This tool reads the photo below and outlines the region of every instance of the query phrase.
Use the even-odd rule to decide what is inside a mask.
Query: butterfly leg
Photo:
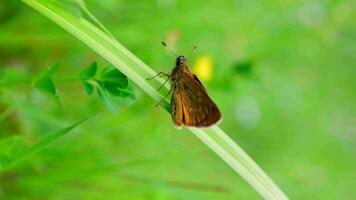
[[[158,76],[165,75],[163,76],[170,77],[170,75],[166,73],[162,72],[160,72],[158,73],[154,76],[150,78],[147,78],[147,80],[151,80]]]
[[[174,85],[173,83],[169,91],[165,97],[163,97],[158,103],[157,102],[155,106],[157,107],[161,102],[162,101],[167,97],[168,97],[172,90],[174,86]]]
[[[165,81],[157,90],[158,91],[163,88],[163,87],[167,82],[169,79],[169,77],[167,77],[167,79]]]

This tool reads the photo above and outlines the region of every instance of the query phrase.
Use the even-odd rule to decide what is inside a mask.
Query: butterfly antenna
[[[171,53],[175,56],[177,57],[179,56],[175,53],[173,53],[175,52],[171,50],[165,42],[161,42],[164,47]]]
[[[190,58],[197,48],[198,47],[194,46],[191,51],[188,57],[189,60]]]

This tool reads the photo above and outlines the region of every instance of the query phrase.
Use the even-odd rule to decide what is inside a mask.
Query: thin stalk
[[[163,96],[154,88],[163,83],[164,79],[156,79],[150,82],[145,79],[154,76],[156,73],[132,53],[109,35],[86,20],[72,14],[56,4],[51,3],[51,0],[22,0],[27,4],[53,21],[83,42],[117,68],[141,88],[158,103]],[[284,193],[280,189],[247,154],[222,130],[217,126],[205,129],[189,128],[189,129],[222,159],[235,171],[243,177],[260,195],[266,199],[288,199]],[[169,111],[169,102],[164,100],[159,103],[166,111]]]
[[[75,128],[84,122],[92,118],[98,114],[99,113],[94,114],[84,118],[77,122],[58,131],[53,134],[51,134],[44,138],[40,141],[27,149],[26,150],[21,152],[14,156],[14,157],[10,162],[3,166],[0,166],[0,172],[3,172],[9,169],[30,158],[36,154],[44,149],[51,144],[55,142],[59,139],[66,135]]]
[[[111,37],[114,39],[115,38],[107,28],[106,30],[106,27],[91,13],[87,8],[85,4],[80,3],[80,6],[84,13],[88,15],[90,18],[91,19],[104,31]]]

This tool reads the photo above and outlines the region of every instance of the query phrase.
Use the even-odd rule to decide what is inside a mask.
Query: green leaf
[[[118,87],[114,84],[108,83],[104,83],[105,87],[110,94],[117,97],[126,97],[133,96],[134,94],[133,89],[130,87],[123,88],[119,87]]]
[[[2,170],[5,170],[11,168],[20,163],[30,158],[50,145],[57,141],[61,138],[66,135],[75,128],[84,122],[95,116],[97,114],[93,114],[80,120],[77,122],[67,127],[60,130],[59,131],[44,138],[42,140],[30,147],[22,150],[14,155],[9,155],[12,157],[2,166]]]
[[[34,87],[38,89],[42,92],[46,94],[46,95],[50,95],[55,97],[58,98],[56,95],[56,89],[53,80],[49,77],[42,77],[42,78],[35,80],[35,82],[33,84]]]
[[[36,79],[34,80],[32,84],[34,88],[38,89],[39,91],[47,96],[52,100],[58,104],[60,104],[59,99],[59,98],[56,94],[56,89],[53,81],[51,77],[58,69],[61,64],[61,61],[57,61],[46,69],[45,71],[38,75]]]
[[[109,67],[105,68],[101,73],[101,76],[99,77],[102,77],[104,79],[108,79],[123,78],[127,78],[122,72],[115,68]]]
[[[97,63],[95,62],[93,62],[90,66],[82,71],[79,76],[81,80],[88,80],[93,78],[94,77],[95,77],[97,70]]]
[[[106,89],[105,86],[100,83],[97,83],[96,86],[98,94],[103,103],[112,113],[116,113],[116,105],[110,94]]]
[[[82,83],[87,94],[90,95],[93,93],[94,89],[94,88],[90,83],[86,81],[82,81]]]
[[[88,80],[94,79],[95,76],[97,72],[97,63],[95,62],[93,62],[89,67],[85,69],[80,73],[79,77],[82,81],[83,86],[88,95],[91,95],[93,93],[94,89],[94,87]]]
[[[117,106],[116,99],[113,97],[118,97],[122,98],[127,97],[133,97],[133,92],[132,88],[128,88],[128,80],[126,76],[118,70],[114,68],[106,68],[101,71],[97,78],[98,79],[93,80],[96,75],[97,71],[97,63],[93,62],[87,69],[83,70],[80,74],[80,78],[87,94],[89,95],[93,94],[94,88],[96,88],[98,95],[103,103],[111,112],[116,113]]]
[[[100,82],[102,82],[105,84],[110,83],[108,84],[115,85],[116,87],[125,88],[128,86],[128,80],[126,76],[121,72],[118,70],[114,68],[107,68],[103,70],[98,78]]]
[[[118,98],[134,97],[132,87],[128,88],[128,80],[126,76],[118,70],[113,68],[105,68],[100,74],[98,78],[99,87],[97,88],[98,94],[108,109],[113,112],[116,112],[116,105],[119,104]]]

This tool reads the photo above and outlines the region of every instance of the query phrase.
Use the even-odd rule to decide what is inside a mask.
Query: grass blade
[[[57,132],[46,137],[37,143],[27,149],[26,149],[22,151],[18,154],[6,165],[0,171],[4,171],[11,168],[20,163],[26,160],[39,152],[45,148],[59,139],[66,135],[75,128],[84,122],[95,116],[96,114],[92,115],[84,118],[77,122],[67,127],[62,129]]]
[[[116,67],[140,87],[157,102],[167,111],[169,111],[169,101],[160,101],[163,96],[154,88],[163,83],[164,79],[155,79],[154,81],[148,82],[146,78],[154,76],[156,73],[132,53],[124,47],[116,40],[86,20],[74,15],[48,0],[22,0],[27,4],[53,21],[64,29],[72,34]],[[238,145],[229,138],[227,134],[222,131],[218,126],[206,129],[199,129],[189,128],[192,132],[238,173],[265,199],[288,199],[284,193],[279,188],[258,166]]]

